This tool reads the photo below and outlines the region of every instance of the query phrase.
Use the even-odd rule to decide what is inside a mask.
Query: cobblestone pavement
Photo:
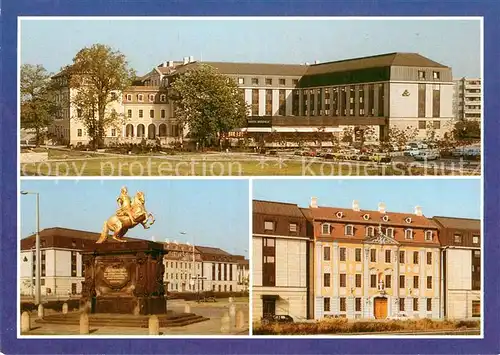
[[[160,335],[166,336],[207,335],[248,335],[249,331],[249,318],[248,303],[236,303],[236,309],[243,311],[245,322],[244,328],[240,330],[233,329],[229,334],[225,334],[221,333],[221,319],[225,312],[229,312],[229,302],[217,302],[216,305],[212,304],[208,305],[193,303],[190,302],[191,312],[210,318],[210,320],[181,327],[176,327],[160,328]],[[79,335],[79,325],[44,324],[39,324],[34,321],[38,318],[31,316],[31,330],[23,335]],[[90,335],[102,336],[107,335],[148,335],[148,328],[143,328],[121,327],[118,326],[94,327],[90,325]],[[184,303],[173,304],[169,309],[180,312],[184,311]]]

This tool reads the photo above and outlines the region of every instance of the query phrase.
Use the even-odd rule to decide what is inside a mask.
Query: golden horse
[[[139,224],[141,224],[145,229],[149,229],[151,225],[153,225],[155,221],[154,216],[146,211],[145,206],[145,198],[143,192],[137,192],[135,197],[129,209],[123,215],[117,216],[116,214],[112,216],[105,222],[99,239],[96,243],[102,243],[109,237],[109,231],[113,232],[112,238],[121,242],[127,241],[123,237],[129,229],[133,228]],[[151,223],[147,223],[151,218]]]

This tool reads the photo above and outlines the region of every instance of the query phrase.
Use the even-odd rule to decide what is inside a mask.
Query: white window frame
[[[375,230],[373,226],[367,226],[366,228],[366,232],[365,232],[367,237],[370,237],[375,236]]]
[[[432,241],[433,239],[433,231],[429,230],[426,230],[425,233],[425,240],[428,241]]]
[[[126,100],[128,101],[132,101],[132,95],[131,94],[127,94],[126,96]]]
[[[144,100],[143,94],[137,94],[138,103],[139,102],[143,102]]]
[[[238,77],[237,81],[239,85],[243,85],[244,83],[244,78],[242,77]]]
[[[274,231],[274,222],[272,221],[265,221],[264,224],[264,230],[269,231]],[[269,223],[271,227],[270,229],[269,227]]]
[[[297,232],[297,224],[295,223],[290,223],[289,226],[289,231],[292,232]]]
[[[354,226],[350,224],[349,224],[345,226],[345,231],[344,229],[345,235],[352,236],[354,235]],[[351,233],[347,234],[348,230],[349,226],[350,228]]]
[[[479,244],[479,236],[475,235],[473,235],[473,244]]]
[[[155,96],[154,94],[149,94],[148,96],[149,102],[154,102]]]
[[[166,102],[166,95],[164,94],[163,93],[160,97],[160,101],[162,102]]]
[[[408,240],[412,240],[414,239],[413,234],[413,229],[405,229],[405,239]],[[409,239],[408,237],[408,232],[410,235]]]
[[[390,227],[386,228],[386,236],[391,237],[389,238],[394,238],[394,228]],[[389,233],[390,230],[390,235]]]
[[[321,226],[321,231],[322,235],[330,235],[331,233],[331,225],[328,223],[323,223]],[[325,231],[325,225],[328,229],[328,233],[323,232]]]

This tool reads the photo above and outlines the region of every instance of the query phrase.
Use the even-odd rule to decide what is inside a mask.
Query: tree
[[[129,67],[126,58],[122,53],[102,44],[95,44],[90,47],[86,47],[80,50],[73,59],[73,63],[64,69],[68,76],[70,88],[76,89],[71,103],[77,108],[79,118],[83,123],[91,140],[92,146],[95,148],[102,144],[106,128],[116,125],[121,115],[109,108],[110,104],[118,101],[121,91],[131,84],[135,76],[134,70]]]
[[[397,127],[398,126],[394,126],[389,128],[388,135],[388,139],[386,142],[390,145],[396,146],[400,150],[404,150],[406,145],[417,137],[418,133],[418,129],[414,128],[410,126],[406,127],[404,130]]]
[[[480,122],[477,120],[471,120],[461,119],[456,122],[453,128],[453,135],[456,140],[461,143],[467,144],[481,139],[481,131]]]
[[[203,148],[208,143],[218,140],[220,146],[220,139],[231,130],[245,125],[249,108],[236,83],[231,78],[217,72],[215,68],[203,64],[178,75],[172,84],[172,88],[175,93],[175,113],[181,124],[189,128],[191,136],[197,140]]]
[[[345,143],[352,144],[354,140],[354,131],[352,127],[346,127],[343,129],[343,133],[341,141]]]
[[[21,69],[20,79],[21,109],[21,128],[34,131],[36,140],[36,146],[39,146],[47,128],[50,126],[57,111],[57,107],[53,100],[52,95],[51,74],[41,65],[22,64]]]

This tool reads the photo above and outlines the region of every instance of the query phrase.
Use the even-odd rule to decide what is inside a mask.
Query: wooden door
[[[275,310],[276,306],[275,301],[274,299],[264,299],[263,302],[263,316],[271,315],[275,315]]]
[[[376,319],[385,319],[387,316],[387,300],[388,299],[379,297],[374,299],[374,315]]]

